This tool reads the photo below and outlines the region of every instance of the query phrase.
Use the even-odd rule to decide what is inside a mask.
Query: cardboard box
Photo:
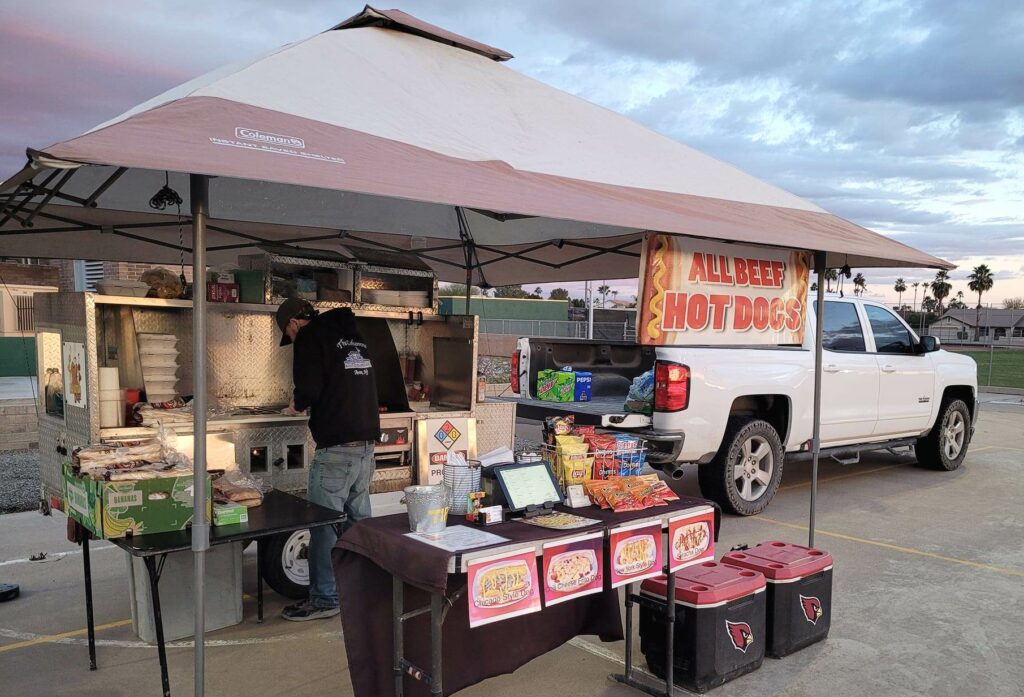
[[[207,284],[207,300],[210,302],[222,302],[239,303],[239,284],[235,283],[229,283],[217,282]]]
[[[105,539],[144,534],[184,530],[193,521],[193,475],[144,480],[117,482],[96,481],[88,477],[77,477],[68,464],[63,468],[64,508],[68,515],[99,537]],[[212,497],[210,480],[206,479],[208,514],[212,515]]]
[[[584,371],[575,371],[574,401],[591,401],[592,397],[592,373]]]
[[[539,371],[537,381],[537,397],[543,401],[558,402],[574,402],[575,372],[549,369]]]
[[[248,522],[248,508],[242,504],[234,503],[218,503],[213,506],[213,524],[216,526],[222,526],[246,523]]]

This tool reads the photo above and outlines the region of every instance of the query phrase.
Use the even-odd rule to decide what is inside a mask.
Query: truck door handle
[[[881,367],[881,371],[885,373],[892,373],[896,371],[896,367],[890,364],[886,364]]]
[[[823,366],[823,371],[829,373],[837,373],[841,371],[838,365],[829,363]]]

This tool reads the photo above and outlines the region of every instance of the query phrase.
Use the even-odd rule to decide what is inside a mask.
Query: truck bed
[[[624,409],[625,395],[620,396],[598,396],[587,402],[551,402],[530,398],[502,397],[496,398],[502,401],[509,401],[517,404],[517,417],[539,421],[549,416],[572,415],[576,424],[600,426],[642,427],[650,424],[650,417],[640,414],[627,414]],[[622,421],[618,420],[621,415],[626,415],[626,420]]]

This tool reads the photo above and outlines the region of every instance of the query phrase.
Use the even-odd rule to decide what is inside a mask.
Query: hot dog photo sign
[[[803,343],[811,255],[806,252],[707,241],[652,233],[645,242],[642,264],[643,277],[638,328],[638,343],[650,345],[778,345]]]

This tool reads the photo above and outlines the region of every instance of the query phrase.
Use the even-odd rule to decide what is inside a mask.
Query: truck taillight
[[[664,412],[674,412],[686,409],[688,405],[690,378],[690,372],[688,366],[674,362],[656,361],[655,368],[654,410]]]
[[[510,374],[510,383],[511,391],[517,394],[520,392],[520,382],[519,375],[521,350],[515,350],[511,357]]]

